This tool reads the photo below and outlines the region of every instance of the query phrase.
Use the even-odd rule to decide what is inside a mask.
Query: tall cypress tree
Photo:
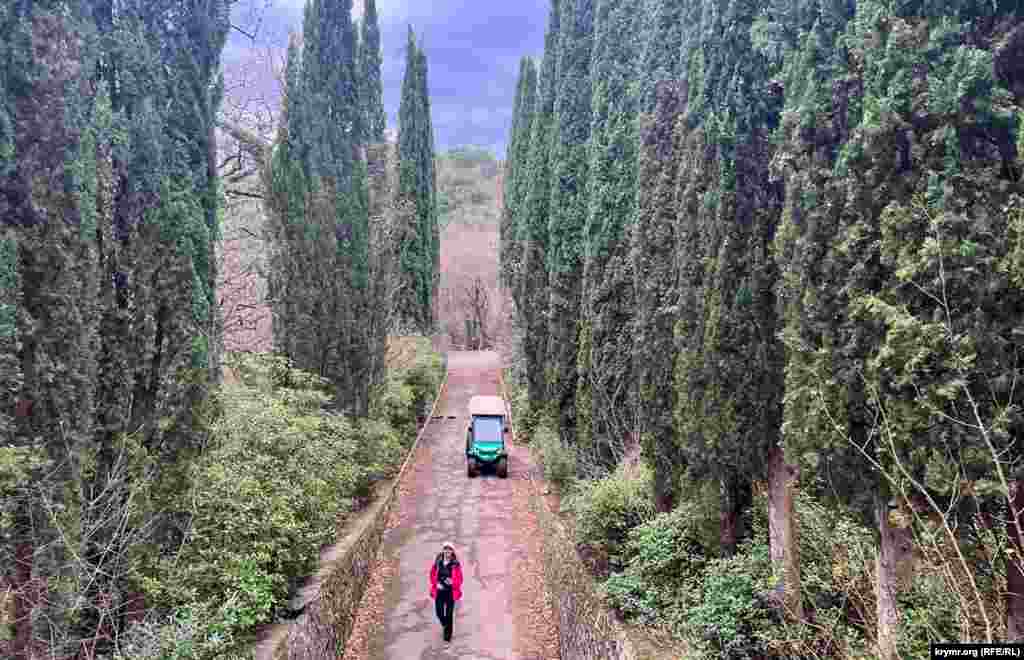
[[[632,83],[640,48],[641,16],[627,1],[599,0],[592,63],[593,90],[588,175],[588,203],[584,236],[585,254],[581,312],[582,326],[579,352],[577,401],[580,446],[593,446],[599,459],[610,467],[615,457],[611,449],[633,431],[636,419],[635,381],[632,366],[632,333],[621,331],[633,325],[634,299],[632,264],[629,257],[631,234],[636,212],[637,110],[639,87]]]
[[[183,540],[181,495],[186,484],[184,465],[204,442],[203,412],[210,384],[218,378],[216,316],[213,312],[214,251],[218,198],[212,126],[219,102],[219,59],[227,29],[227,7],[220,1],[185,7],[95,2],[22,4],[0,11],[5,33],[3,83],[5,104],[0,121],[0,176],[6,226],[2,237],[4,260],[17,253],[14,277],[0,277],[3,303],[16,307],[13,332],[19,368],[15,425],[8,427],[15,445],[33,446],[35,438],[49,438],[41,448],[56,469],[31,475],[38,482],[15,514],[18,559],[31,561],[31,574],[47,586],[39,599],[19,599],[14,651],[61,655],[75,651],[82,638],[94,635],[101,613],[100,593],[112,597],[111,608],[121,607],[131,553],[116,546],[135,532],[169,552]],[[141,473],[125,474],[122,460],[125,443],[136,444],[156,479],[141,527],[133,532],[110,520],[110,510],[120,510]],[[42,181],[53,176],[42,188],[24,188],[24,181]],[[23,49],[28,44],[61,44],[60,48]],[[9,565],[11,546],[3,545],[3,565]]]
[[[659,81],[679,79],[680,59],[684,27],[684,10],[689,3],[676,0],[654,0],[653,14],[644,34],[641,56],[637,60],[637,69],[636,74],[640,84],[638,107],[641,112],[654,113],[656,100],[655,87]]]
[[[427,250],[430,260],[430,290],[429,302],[424,310],[425,324],[425,332],[433,329],[437,296],[440,278],[440,228],[437,209],[437,178],[435,160],[435,144],[432,123],[428,76],[428,65],[426,55],[421,44],[418,50],[417,72],[418,94],[420,98],[423,115],[421,120],[422,142],[424,146],[419,155],[419,170],[424,189],[423,199],[418,203],[422,235],[429,239]]]
[[[501,251],[501,274],[504,285],[511,290],[517,306],[522,307],[521,290],[518,285],[522,267],[522,245],[519,239],[519,225],[522,220],[528,174],[529,143],[535,111],[537,86],[536,67],[530,57],[524,57],[520,63],[519,77],[514,102],[512,129],[505,164],[501,225],[500,229]]]
[[[565,443],[577,443],[575,398],[584,248],[584,231],[587,214],[588,151],[591,111],[591,51],[593,40],[594,0],[563,0],[561,11],[562,20],[558,48],[557,94],[555,98],[551,173],[552,181],[547,264],[549,275],[549,334],[547,354],[549,399],[557,415],[559,431]]]
[[[558,87],[558,57],[561,29],[561,0],[552,0],[538,85],[537,106],[530,137],[527,189],[525,193],[524,221],[519,225],[524,241],[523,274],[520,284],[522,305],[520,311],[525,331],[523,351],[525,356],[529,403],[532,414],[545,408],[547,398],[546,386],[547,344],[548,331],[546,315],[549,304],[547,258],[549,239],[549,213],[551,197],[552,156],[555,131],[554,105]]]
[[[724,550],[731,553],[742,531],[737,528],[741,511],[749,504],[752,480],[763,474],[769,448],[778,444],[782,367],[781,346],[775,336],[774,280],[776,270],[768,250],[781,209],[782,188],[766,176],[771,154],[769,138],[780,109],[781,97],[769,87],[769,68],[764,56],[751,47],[749,33],[756,14],[749,4],[732,0],[705,3],[697,38],[688,44],[688,133],[680,156],[685,166],[680,168],[680,254],[681,291],[679,336],[682,341],[677,373],[678,417],[689,470],[694,478],[715,480],[720,484],[722,496],[721,542]]]
[[[383,93],[381,75],[382,58],[381,51],[381,38],[376,4],[376,0],[364,0],[364,13],[361,25],[361,36],[359,50],[361,93],[361,100],[364,106],[366,134],[367,143],[383,142],[387,119],[383,103]]]
[[[983,467],[976,462],[982,434],[950,419],[960,417],[985,390],[981,417],[995,418],[989,406],[1013,405],[1014,394],[1000,385],[1013,370],[1006,347],[1005,305],[1020,306],[1019,293],[994,274],[1010,234],[1004,204],[1020,184],[1012,118],[994,110],[996,97],[1008,99],[1013,80],[999,78],[993,59],[970,44],[990,43],[984,33],[999,23],[1000,5],[937,5],[894,8],[867,1],[807,21],[799,34],[800,51],[789,73],[783,154],[787,165],[786,212],[776,245],[784,275],[778,288],[786,315],[785,338],[788,352],[784,419],[787,445],[817,457],[836,477],[830,488],[877,526],[880,549],[876,572],[878,657],[900,656],[897,561],[912,532],[890,515],[893,499],[903,500],[900,484],[915,478],[918,495],[955,503],[958,480]],[[994,14],[962,25],[958,18],[978,19],[977,10]],[[1008,427],[1018,428],[1020,419],[1006,419]],[[1017,449],[1003,445],[1009,458]]]
[[[653,471],[653,497],[656,509],[661,512],[671,511],[677,501],[682,462],[673,415],[676,405],[673,377],[676,348],[673,332],[677,316],[678,290],[675,264],[677,208],[675,191],[679,164],[676,154],[675,126],[677,120],[685,111],[685,85],[672,81],[659,81],[655,88],[656,96],[655,112],[641,114],[636,227],[632,235],[632,261],[636,302],[635,334],[633,347],[639,393],[638,402],[639,427],[643,451]]]
[[[400,229],[399,246],[400,287],[396,298],[396,315],[403,325],[412,326],[425,333],[429,333],[433,324],[433,302],[439,258],[439,233],[436,210],[436,175],[434,167],[433,134],[430,116],[427,80],[426,59],[416,42],[411,25],[408,31],[405,72],[399,115],[399,198],[413,204],[416,210],[413,226]]]
[[[356,30],[351,18],[351,1],[324,3],[312,0],[305,7],[302,61],[296,72],[298,57],[296,48],[290,48],[288,89],[287,136],[277,147],[270,180],[279,184],[276,212],[285,214],[278,221],[280,232],[302,237],[277,248],[294,252],[288,257],[279,252],[277,263],[288,268],[274,276],[276,290],[275,342],[299,367],[319,374],[333,383],[339,406],[361,416],[368,410],[370,349],[366,344],[369,296],[369,233],[367,175],[363,151],[366,135],[366,113],[361,97]],[[303,231],[280,229],[297,221],[297,210],[301,208]],[[295,185],[307,185],[301,207]],[[281,298],[290,290],[295,300]]]

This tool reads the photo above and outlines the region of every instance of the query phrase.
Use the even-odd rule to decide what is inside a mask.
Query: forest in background
[[[543,456],[548,477],[562,484],[581,550],[602,582],[604,595],[623,617],[667,631],[707,658],[924,658],[931,642],[1024,639],[1021,338],[1024,303],[1024,16],[1020,2],[929,2],[925,0],[648,0],[641,11],[625,0],[552,0],[543,58],[523,58],[506,163],[501,231],[501,276],[514,301],[516,406],[524,430]]]
[[[439,257],[436,188],[426,55],[410,26],[397,140],[387,140],[380,79],[381,45],[375,1],[366,0],[361,22],[352,20],[352,0],[306,2],[302,32],[292,36],[286,59],[273,71],[282,86],[282,102],[261,115],[229,96],[220,57],[232,25],[230,0],[195,3],[94,0],[47,0],[0,5],[0,328],[0,656],[18,658],[247,658],[259,625],[293,614],[286,603],[347,516],[364,504],[373,484],[396,470],[443,375],[443,362],[427,337],[434,330]],[[268,309],[270,334],[261,345],[225,342],[225,325],[245,327]]]

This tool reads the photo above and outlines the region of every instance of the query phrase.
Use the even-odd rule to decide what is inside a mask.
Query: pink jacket
[[[462,570],[458,560],[453,558],[451,566],[451,586],[453,594],[453,598],[456,602],[461,599],[462,593],[461,589],[463,580]],[[438,560],[435,560],[430,569],[430,595],[432,599],[436,599],[438,586]]]

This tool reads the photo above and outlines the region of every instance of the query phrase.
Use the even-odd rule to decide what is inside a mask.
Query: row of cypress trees
[[[963,518],[971,505],[1007,526],[999,531],[1020,547],[1018,480],[1020,417],[1020,309],[1024,309],[1022,170],[1024,139],[1024,26],[1018,1],[992,3],[858,0],[651,0],[641,12],[624,0],[553,0],[540,73],[529,58],[522,63],[508,153],[502,240],[503,277],[516,303],[531,408],[553,414],[563,441],[610,465],[625,433],[638,432],[655,478],[654,501],[662,512],[676,506],[684,483],[714,481],[721,492],[723,550],[735,549],[755,481],[768,481],[772,555],[793,616],[803,618],[793,515],[793,484],[860,514],[878,530],[878,642],[881,657],[895,657],[897,644],[896,562],[906,530],[892,523],[892,502],[913,499]],[[1020,562],[1007,561],[1007,637],[1024,636]],[[990,495],[964,498],[963,482]],[[964,531],[957,540],[965,546],[977,541]]]
[[[95,635],[103,616],[127,599],[124,577],[144,547],[158,553],[171,550],[185,537],[188,506],[181,493],[186,462],[204,446],[210,393],[220,376],[215,294],[219,196],[214,125],[222,91],[219,63],[229,26],[227,1],[174,3],[97,0],[4,2],[0,8],[0,529],[0,590],[16,594],[14,653],[66,657],[78,651],[81,639]]]
[[[311,0],[306,5],[302,39],[291,39],[287,58],[285,99],[276,141],[264,172],[267,197],[268,242],[271,248],[269,287],[276,348],[302,369],[324,376],[334,385],[340,406],[358,415],[366,415],[373,385],[380,381],[386,334],[391,329],[429,333],[433,325],[433,292],[436,287],[439,256],[432,129],[427,88],[427,63],[410,26],[406,68],[399,118],[400,128],[396,154],[384,144],[386,121],[382,99],[380,37],[375,2],[367,1],[359,36],[351,15],[352,3]]]
[[[175,552],[189,535],[189,467],[209,443],[221,371],[220,313],[215,288],[221,194],[217,173],[216,129],[223,87],[219,59],[230,29],[230,1],[170,2],[94,0],[38,0],[0,4],[0,384],[0,605],[4,623],[14,620],[14,639],[0,642],[14,657],[69,657],[85,648],[104,653],[124,619],[141,575]],[[328,378],[340,408],[357,415],[367,414],[374,385],[382,380],[386,334],[397,324],[392,294],[404,279],[416,285],[416,327],[430,328],[431,283],[436,283],[437,235],[433,210],[433,154],[424,53],[410,41],[412,96],[403,99],[402,134],[414,137],[408,150],[385,144],[379,25],[374,0],[367,0],[361,26],[351,20],[352,1],[309,0],[302,38],[289,43],[281,126],[263,164],[275,348],[296,366]],[[400,270],[398,236],[414,235],[415,266]],[[399,158],[408,164],[399,187]]]

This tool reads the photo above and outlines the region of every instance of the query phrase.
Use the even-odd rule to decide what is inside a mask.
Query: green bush
[[[224,385],[219,395],[221,415],[213,424],[210,443],[189,469],[191,519],[187,539],[176,554],[144,567],[140,583],[158,615],[128,632],[126,647],[136,649],[122,657],[196,659],[242,657],[256,626],[270,621],[281,611],[290,592],[315,568],[322,547],[334,540],[338,521],[351,511],[355,499],[367,495],[373,482],[396,471],[415,437],[417,410],[435,393],[443,374],[441,358],[430,350],[429,340],[411,342],[406,361],[389,373],[387,385],[375,400],[373,418],[354,421],[328,410],[328,388],[322,379],[291,368],[285,358],[261,355],[233,356],[228,362],[240,383]]]
[[[624,569],[625,545],[630,530],[653,518],[655,513],[651,499],[651,474],[649,468],[641,466],[638,474],[629,474],[621,465],[616,471],[601,479],[577,482],[575,491],[567,502],[567,506],[575,515],[577,544],[595,572],[602,577],[607,577],[609,571],[620,572]]]
[[[745,544],[734,557],[710,561],[699,586],[700,602],[686,609],[685,614],[676,624],[686,631],[703,657],[730,660],[752,659],[765,657],[771,629],[775,623],[775,617],[759,596],[766,592],[771,583],[771,567],[768,546],[762,540]]]
[[[410,442],[416,437],[418,417],[427,414],[433,398],[444,377],[444,365],[442,356],[433,351],[429,338],[421,337],[397,337],[391,339],[387,376],[383,383],[375,392],[371,402],[370,417],[387,423],[403,438],[411,435]]]
[[[558,434],[549,424],[543,423],[533,430],[533,441],[539,450],[540,461],[545,479],[561,489],[565,489],[574,482],[577,466],[577,456],[574,448],[563,443]]]
[[[699,595],[700,577],[710,551],[701,538],[702,514],[698,503],[690,502],[681,505],[670,513],[659,514],[629,531],[624,553],[625,568],[622,572],[611,575],[604,584],[603,589],[607,602],[625,617],[645,623],[667,623],[680,608],[693,602]]]

